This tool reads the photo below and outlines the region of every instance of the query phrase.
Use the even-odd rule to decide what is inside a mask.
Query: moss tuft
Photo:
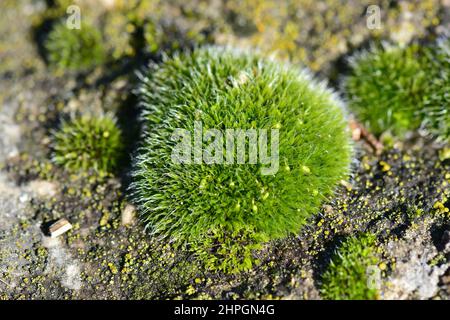
[[[426,50],[427,64],[426,65],[430,80],[428,82],[429,86],[426,94],[424,98],[424,112],[425,124],[430,131],[444,140],[450,141],[450,60],[450,37],[440,39],[437,45]]]
[[[50,33],[45,43],[45,47],[47,51],[47,58],[50,65],[54,68],[60,70],[80,70],[90,68],[100,64],[105,58],[105,53],[102,42],[102,38],[100,32],[92,26],[86,23],[81,23],[81,29],[69,29],[64,22],[59,22],[54,27]]]
[[[417,113],[422,103],[427,81],[426,74],[420,61],[418,47],[414,45],[406,48],[384,46],[358,55],[351,60],[352,72],[345,80],[344,86],[349,102],[349,106],[373,133],[379,135],[387,130],[397,135],[402,135],[407,131],[417,129],[421,123],[420,118]]]
[[[338,182],[348,174],[351,155],[351,147],[345,119],[340,103],[336,96],[322,85],[317,83],[306,73],[293,66],[263,59],[257,55],[209,46],[189,54],[176,55],[150,70],[144,78],[140,91],[145,129],[142,146],[135,162],[131,190],[140,210],[141,216],[150,233],[185,243],[204,243],[206,252],[214,252],[208,235],[210,231],[218,239],[243,232],[256,243],[298,232],[310,216],[318,211],[322,201],[332,194]],[[267,129],[270,143],[272,129],[279,129],[279,168],[274,174],[265,175],[261,169],[268,165],[250,164],[248,154],[244,164],[238,164],[235,156],[231,164],[177,163],[172,162],[172,152],[178,143],[171,138],[176,128],[182,129],[194,136],[196,122],[200,122],[204,129],[217,129],[225,135],[226,129]],[[225,142],[215,138],[214,142],[219,142],[219,149],[226,156]],[[276,156],[270,152],[272,145],[267,147],[269,155]],[[247,262],[242,261],[242,266],[249,266]],[[219,241],[221,247],[226,242]]]
[[[67,121],[63,121],[60,129],[54,133],[54,153],[53,158],[54,162],[70,170],[84,170],[93,169],[102,173],[110,172],[117,168],[121,157],[123,148],[120,129],[117,127],[115,118],[108,114],[100,117],[87,116],[87,115]]]
[[[379,260],[376,254],[376,236],[369,234],[364,234],[358,237],[351,237],[345,240],[338,249],[332,258],[330,263],[321,280],[321,294],[323,298],[334,300],[370,300],[378,298],[378,294],[377,289],[369,285],[369,267],[373,267],[378,268]]]

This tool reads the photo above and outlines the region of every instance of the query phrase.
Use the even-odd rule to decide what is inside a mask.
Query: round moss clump
[[[63,122],[59,130],[54,133],[54,151],[53,158],[54,162],[72,171],[93,169],[104,173],[111,172],[117,168],[120,159],[122,155],[123,147],[120,129],[117,127],[115,118],[108,114],[100,117],[95,117],[90,115],[86,115]]]
[[[427,70],[429,79],[427,93],[424,100],[424,113],[425,125],[431,132],[445,141],[450,141],[450,55],[450,39],[447,37],[439,40],[437,45],[427,50],[426,51]]]
[[[414,45],[404,48],[387,46],[357,55],[350,61],[352,69],[351,74],[345,79],[344,86],[349,102],[350,109],[355,112],[359,119],[375,134],[379,135],[388,130],[396,135],[402,135],[407,131],[417,129],[421,123],[420,110],[418,110],[423,104],[423,99],[426,89],[427,80],[426,73],[422,65],[418,47]]]
[[[72,70],[77,70],[90,68],[102,63],[105,57],[101,34],[98,30],[86,23],[81,23],[81,29],[69,29],[64,22],[59,22],[54,27],[50,33],[45,43],[45,47],[47,52],[47,58],[50,65],[55,68],[63,70],[67,69]]]
[[[319,211],[321,203],[332,194],[338,182],[347,176],[351,159],[351,145],[345,117],[340,103],[336,96],[322,84],[317,83],[305,72],[292,65],[287,65],[252,54],[223,48],[206,47],[189,54],[177,55],[148,71],[140,89],[143,111],[144,132],[142,145],[134,162],[133,182],[131,188],[134,197],[139,206],[142,219],[151,233],[186,243],[205,243],[214,253],[225,242],[224,238],[231,236],[256,242],[283,237],[291,233],[297,233],[311,215]],[[249,239],[241,234],[251,235]],[[243,265],[249,265],[248,259]]]
[[[345,240],[340,246],[332,258],[328,267],[322,277],[321,284],[321,294],[323,298],[333,300],[372,300],[377,299],[379,295],[377,286],[379,286],[380,276],[378,265],[381,262],[376,254],[376,237],[371,234],[364,234],[357,237],[352,237]]]

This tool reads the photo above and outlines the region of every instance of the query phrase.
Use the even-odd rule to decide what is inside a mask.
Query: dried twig
[[[382,143],[372,134],[360,123],[353,119],[351,119],[349,123],[350,128],[352,132],[352,136],[353,140],[358,141],[362,139],[372,148],[375,153],[375,154],[380,155],[383,150],[384,147]]]

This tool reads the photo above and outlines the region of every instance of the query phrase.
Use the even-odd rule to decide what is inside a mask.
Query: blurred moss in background
[[[29,52],[25,38],[29,37],[31,25],[34,30],[41,28],[50,21],[66,16],[66,8],[72,4],[80,6],[83,21],[94,24],[101,31],[105,46],[113,59],[119,59],[125,56],[133,56],[139,49],[154,53],[207,43],[226,44],[260,48],[265,53],[274,53],[279,57],[303,63],[314,71],[328,71],[332,63],[342,55],[359,46],[370,38],[386,39],[401,44],[408,43],[412,38],[425,36],[429,29],[439,24],[443,9],[440,0],[419,0],[399,1],[377,0],[325,0],[321,1],[311,0],[225,0],[173,0],[169,1],[151,0],[22,0],[18,1],[3,0],[0,5],[3,17],[0,26],[2,33],[0,37],[0,70],[13,69],[14,55],[18,53],[23,56],[23,64],[37,66]],[[372,30],[367,27],[367,8],[371,5],[379,5],[381,16],[381,28]],[[13,28],[22,28],[24,32],[24,39],[10,39],[17,33],[7,32]]]

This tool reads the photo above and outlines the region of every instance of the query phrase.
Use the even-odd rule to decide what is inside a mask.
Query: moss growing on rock
[[[149,70],[140,89],[145,129],[142,146],[135,161],[131,191],[140,209],[140,214],[150,233],[183,243],[195,243],[197,248],[213,253],[227,241],[220,238],[246,231],[239,238],[252,239],[256,243],[298,232],[310,216],[318,211],[322,202],[333,193],[336,184],[348,174],[351,155],[351,148],[344,115],[339,100],[322,84],[318,84],[306,73],[291,65],[284,65],[255,55],[223,48],[207,47],[190,54],[178,55]],[[247,151],[242,165],[238,161],[235,150],[227,152],[224,138],[229,129],[238,130],[254,130],[261,137],[262,128],[268,131],[267,148],[270,158],[275,159],[278,152],[278,169],[267,173],[267,164],[251,160],[251,148],[258,150],[261,161],[261,144],[246,143]],[[174,138],[175,128],[190,136],[182,142],[191,143],[191,136],[203,138],[203,145],[194,147],[194,159],[189,152],[186,162],[173,161],[173,152],[181,143]],[[272,149],[277,144],[273,135],[278,132],[279,150]],[[207,129],[216,129],[214,140],[209,136]],[[208,235],[212,231],[219,242],[210,241]],[[205,158],[213,154],[216,161],[207,163]],[[200,125],[206,131],[205,137],[198,129]],[[239,262],[244,266],[249,265],[247,260]],[[210,146],[215,146],[214,151],[208,154]]]
[[[350,107],[365,124],[376,134],[380,134],[386,131],[390,131],[395,134],[401,136],[407,131],[423,127],[444,140],[448,140],[450,133],[450,114],[448,110],[450,99],[449,91],[450,87],[450,47],[448,38],[442,38],[437,45],[425,46],[421,49],[416,45],[412,45],[405,48],[397,47],[386,47],[372,50],[358,55],[351,60],[352,70],[351,74],[345,79],[344,86],[349,102]]]
[[[439,40],[437,45],[427,50],[426,53],[427,68],[430,80],[428,82],[429,86],[426,94],[424,98],[424,114],[425,124],[430,131],[444,140],[449,141],[450,139],[450,53],[450,39],[447,37]]]
[[[65,70],[80,70],[93,67],[101,63],[105,58],[105,53],[102,42],[102,38],[100,32],[92,26],[86,23],[81,23],[81,29],[69,29],[64,22],[59,22],[54,27],[50,33],[45,43],[45,47],[47,51],[47,58],[50,65],[56,69]]]
[[[323,298],[335,300],[360,300],[377,299],[378,293],[376,287],[372,286],[369,277],[376,276],[376,272],[371,272],[369,268],[378,268],[379,260],[376,254],[375,243],[376,245],[376,236],[369,234],[364,234],[358,237],[351,237],[345,240],[337,250],[321,280],[321,294]],[[373,282],[378,280],[374,278]]]
[[[405,48],[387,46],[359,54],[351,59],[352,72],[345,80],[344,86],[349,102],[349,106],[370,129],[374,133],[378,135],[386,131],[391,131],[395,134],[402,135],[407,131],[416,129],[421,125],[420,109],[426,89],[427,78],[421,62],[418,47],[413,45]]]
[[[54,133],[54,153],[53,158],[54,162],[65,167],[70,170],[84,170],[93,169],[100,172],[110,172],[116,169],[122,156],[123,147],[120,129],[117,127],[115,118],[108,114],[100,117],[96,117],[87,115],[72,119],[69,121],[63,121],[59,130]]]

